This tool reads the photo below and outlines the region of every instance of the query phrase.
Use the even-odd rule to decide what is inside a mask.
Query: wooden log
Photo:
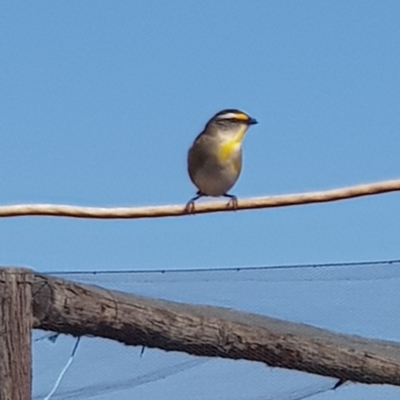
[[[34,279],[34,305],[35,327],[76,336],[88,335],[112,339],[128,345],[135,345],[162,349],[168,351],[180,351],[199,356],[209,356],[258,361],[274,367],[293,369],[326,376],[335,377],[343,381],[400,385],[400,343],[368,339],[357,336],[340,334],[303,324],[293,323],[259,315],[244,313],[225,308],[184,304],[168,301],[151,299],[76,283],[37,274]]]
[[[33,279],[33,272],[27,269],[17,268],[0,268],[0,400],[27,400],[31,399],[31,338],[32,316],[32,300],[31,291]]]

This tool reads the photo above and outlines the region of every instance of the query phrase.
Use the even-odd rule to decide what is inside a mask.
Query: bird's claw
[[[237,197],[233,195],[226,194],[223,196],[230,198],[230,199],[226,206],[227,208],[231,208],[236,211],[238,207],[238,202]]]
[[[186,205],[184,209],[184,212],[187,214],[195,214],[195,202],[192,200],[190,200]]]

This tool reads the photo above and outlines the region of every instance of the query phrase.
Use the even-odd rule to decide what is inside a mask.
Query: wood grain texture
[[[31,339],[32,317],[32,301],[31,290],[33,278],[33,274],[30,270],[18,268],[0,268],[0,400],[27,400],[31,399]]]
[[[287,368],[356,382],[400,385],[400,343],[372,340],[356,336],[339,334],[307,325],[288,322],[264,316],[239,312],[224,308],[184,304],[147,298],[80,284],[37,274],[34,279],[34,305],[35,327],[47,330],[74,335],[89,335],[112,339],[128,345],[135,345],[162,349],[168,351],[179,351],[199,356],[211,356],[235,359],[243,359],[262,362],[270,366]]]

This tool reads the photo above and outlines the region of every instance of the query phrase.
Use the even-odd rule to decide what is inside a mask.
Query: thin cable
[[[254,209],[271,208],[316,203],[329,202],[386,193],[396,191],[400,191],[400,179],[398,180],[392,180],[341,188],[332,190],[263,197],[243,199],[238,200],[234,209],[224,202],[218,201],[196,204],[194,210],[196,214],[245,210]],[[194,215],[192,213],[188,213],[186,205],[176,205],[137,207],[120,207],[116,208],[96,207],[85,207],[66,205],[44,204],[23,204],[21,205],[0,206],[0,217],[35,216],[49,216],[83,218],[108,219],[131,219],[165,217]]]
[[[120,274],[156,274],[179,273],[219,272],[232,272],[247,271],[270,270],[302,269],[316,269],[338,267],[352,267],[382,265],[400,264],[400,259],[393,259],[393,260],[351,262],[326,263],[314,264],[294,264],[290,265],[260,266],[223,267],[188,268],[179,269],[175,268],[167,269],[135,270],[104,270],[82,271],[51,271],[43,272],[44,274],[53,275],[61,275],[65,276],[70,275],[102,275],[111,274],[115,275]]]
[[[211,359],[192,359],[172,365],[160,368],[142,375],[125,378],[115,383],[106,382],[106,380],[94,385],[90,385],[81,388],[64,391],[59,395],[63,400],[72,399],[88,399],[94,397],[98,398],[99,396],[103,397],[109,394],[111,399],[113,394],[115,399],[119,397],[114,394],[119,391],[132,390],[143,385],[147,385],[187,371],[201,366],[209,362]]]
[[[348,381],[341,383],[340,379],[332,388],[332,385],[329,385],[329,387],[322,387],[314,391],[307,394],[302,394],[298,395],[294,394],[295,397],[291,396],[286,400],[303,400],[308,399],[327,392],[331,391],[335,391],[340,388],[344,386],[346,384],[348,384],[353,383]],[[282,397],[279,397],[279,400],[283,400]]]
[[[78,337],[72,351],[71,355],[63,369],[59,375],[52,389],[48,395],[43,399],[46,400],[50,400],[51,398],[58,388],[65,374],[69,368],[72,363],[73,360],[80,341],[80,337]]]

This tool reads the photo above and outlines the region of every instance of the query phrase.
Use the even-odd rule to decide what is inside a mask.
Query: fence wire
[[[190,303],[216,305],[308,324],[344,333],[400,342],[399,318],[400,302],[400,260],[378,262],[262,267],[208,268],[199,270],[149,271],[102,271],[55,273],[66,279],[146,296]],[[383,398],[390,400],[400,398],[400,387],[346,383],[333,390],[338,380],[300,372],[269,367],[260,363],[191,356],[183,353],[165,352],[159,350],[130,347],[99,338],[83,338],[73,363],[51,399],[129,399],[134,398],[170,399],[297,400],[310,398],[314,400],[339,399],[370,399]],[[46,338],[47,333],[36,331],[34,346],[34,399],[43,399],[53,385],[68,359],[73,339],[62,334],[54,344]]]

